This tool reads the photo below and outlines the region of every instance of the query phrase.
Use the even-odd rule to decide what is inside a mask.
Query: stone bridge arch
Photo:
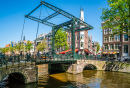
[[[16,79],[22,82],[23,83],[27,83],[27,76],[26,75],[21,73],[22,72],[13,72],[15,73],[5,74],[6,75],[2,77],[1,80],[1,81],[7,76],[11,76]]]
[[[19,66],[12,66],[14,67],[11,66],[10,68],[6,69],[5,67],[1,68],[0,69],[0,81],[2,81],[6,76],[11,75],[16,79],[17,79],[22,82],[26,84],[27,83],[35,82],[38,81],[38,68],[32,65],[28,66],[22,65],[24,66],[17,67]]]
[[[83,72],[83,71],[85,67],[85,66],[90,64],[96,67],[97,70],[106,70],[102,67],[106,64],[106,61],[102,61],[90,60],[77,60],[77,62],[76,63],[71,65],[68,69],[67,72],[70,73],[75,74]]]

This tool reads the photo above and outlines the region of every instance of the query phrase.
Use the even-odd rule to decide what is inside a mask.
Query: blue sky
[[[5,47],[5,44],[9,44],[12,41],[18,42],[21,38],[22,31],[24,19],[24,15],[26,15],[39,5],[41,0],[1,0],[0,3],[0,42],[0,47]],[[106,8],[108,7],[107,2],[106,0],[44,0],[44,1],[49,3],[71,14],[79,18],[80,14],[80,7],[84,8],[84,21],[93,26],[95,28],[89,31],[88,32],[89,35],[92,35],[92,40],[94,41],[98,41],[102,46],[102,29],[98,28],[101,27],[101,21],[100,17],[102,14],[102,10],[97,8],[104,7],[102,8]],[[36,34],[37,28],[38,23],[32,20],[26,18],[25,22],[25,26],[24,30],[23,35],[25,35],[26,40],[30,40],[32,41],[36,38]],[[69,20],[64,17],[60,15],[59,16],[49,21],[58,24],[65,22]],[[42,33],[48,33],[51,29],[51,27],[49,27],[43,24],[40,24],[39,29],[38,35]],[[53,11],[43,6],[42,7],[41,19],[46,17],[47,15],[52,13]],[[39,9],[35,11],[32,15],[33,16],[38,17],[40,13],[40,7]],[[48,10],[48,14],[47,12]]]

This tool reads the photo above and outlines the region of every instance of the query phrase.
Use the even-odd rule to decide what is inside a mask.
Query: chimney
[[[82,7],[80,10],[80,20],[84,21],[84,12]]]

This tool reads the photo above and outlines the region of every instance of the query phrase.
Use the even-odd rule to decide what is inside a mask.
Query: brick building
[[[130,57],[130,36],[129,38],[127,34],[126,36],[126,32],[122,32],[124,33],[120,35],[116,35],[112,36],[112,29],[108,28],[109,29],[103,29],[102,35],[103,37],[103,56],[113,57],[117,58],[118,57],[123,56],[127,58],[128,58],[129,55]],[[104,22],[102,22],[101,24],[103,27],[104,23]]]

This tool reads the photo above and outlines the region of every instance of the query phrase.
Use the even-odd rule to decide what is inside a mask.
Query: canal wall
[[[88,65],[94,65],[96,68],[96,70],[100,70],[113,71],[125,72],[130,73],[130,64],[129,63],[119,62],[115,62],[105,61],[91,60],[77,60],[77,62],[76,63],[71,65],[66,72],[70,73],[75,74],[83,72],[84,68]]]
[[[107,71],[112,71],[125,72],[130,73],[130,65],[129,63],[119,62],[104,61],[94,60],[76,60],[78,61],[71,63],[73,62],[69,63],[57,63],[43,64],[37,65],[38,69],[38,76],[42,75],[46,75],[54,73],[62,72],[66,72],[74,74],[82,73],[85,68],[91,68],[92,70]]]

